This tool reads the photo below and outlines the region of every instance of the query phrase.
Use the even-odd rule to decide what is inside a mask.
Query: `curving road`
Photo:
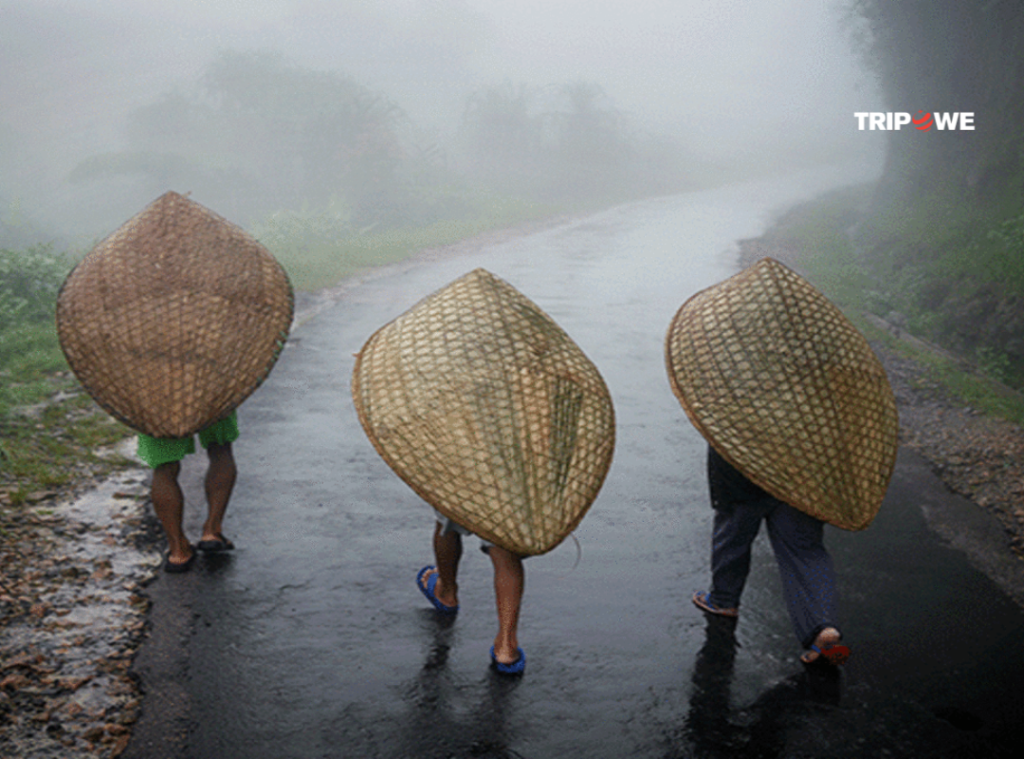
[[[675,400],[666,379],[661,342],[669,320],[686,297],[734,272],[733,241],[757,235],[783,207],[853,176],[819,173],[631,204],[459,256],[394,268],[352,284],[334,304],[297,328],[270,380],[239,411],[244,436],[235,447],[241,473],[226,525],[239,550],[217,564],[208,560],[187,576],[161,576],[149,589],[154,602],[151,636],[134,665],[145,692],[144,714],[124,757],[192,759],[358,757],[1002,757],[1023,746],[1024,613],[1002,590],[927,527],[926,512],[966,519],[972,507],[946,493],[918,459],[903,451],[889,496],[876,523],[864,533],[827,532],[840,576],[845,633],[855,654],[839,682],[806,677],[782,602],[776,568],[762,536],[738,626],[707,621],[688,601],[692,591],[707,584],[711,517],[703,471],[704,445]],[[487,652],[496,626],[489,561],[478,550],[466,550],[460,581],[462,610],[455,621],[437,618],[413,586],[415,572],[430,560],[431,513],[377,456],[361,430],[348,394],[353,355],[372,332],[424,296],[478,265],[509,281],[553,316],[602,370],[614,398],[619,427],[615,459],[603,491],[576,533],[582,557],[572,541],[529,561],[520,639],[530,659],[525,677],[511,683],[489,673]],[[186,468],[194,534],[201,520],[201,458],[192,456]]]

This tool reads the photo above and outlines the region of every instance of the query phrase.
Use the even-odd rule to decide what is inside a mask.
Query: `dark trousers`
[[[714,605],[724,608],[738,607],[750,567],[751,547],[762,521],[766,522],[770,540],[780,572],[786,604],[797,637],[805,648],[811,645],[820,630],[826,627],[837,627],[837,597],[835,575],[831,559],[823,543],[823,522],[780,501],[752,483],[709,447],[708,470],[712,504],[715,511],[712,547],[712,587],[709,597]]]

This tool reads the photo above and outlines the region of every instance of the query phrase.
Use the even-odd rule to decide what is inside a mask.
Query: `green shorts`
[[[195,452],[194,436],[173,439],[169,438],[156,438],[140,433],[138,437],[137,452],[139,457],[154,469],[163,464],[180,461],[187,455]],[[213,444],[221,445],[231,443],[238,439],[239,433],[236,411],[232,411],[229,416],[205,428],[198,433],[200,442],[204,449]]]

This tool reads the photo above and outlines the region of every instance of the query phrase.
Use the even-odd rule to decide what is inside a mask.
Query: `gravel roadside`
[[[37,758],[117,757],[128,744],[131,728],[141,710],[141,693],[129,670],[133,657],[144,636],[148,606],[144,588],[160,564],[155,521],[146,510],[148,470],[130,468],[98,482],[79,483],[74,492],[47,495],[34,503],[0,512],[0,758],[29,757]],[[127,442],[120,453],[130,453]]]

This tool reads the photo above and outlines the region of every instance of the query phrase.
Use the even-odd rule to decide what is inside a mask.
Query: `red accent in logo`
[[[918,111],[919,117],[918,119],[912,119],[912,122],[918,130],[924,131],[928,131],[931,127],[933,123],[933,119],[931,114],[922,111]]]

